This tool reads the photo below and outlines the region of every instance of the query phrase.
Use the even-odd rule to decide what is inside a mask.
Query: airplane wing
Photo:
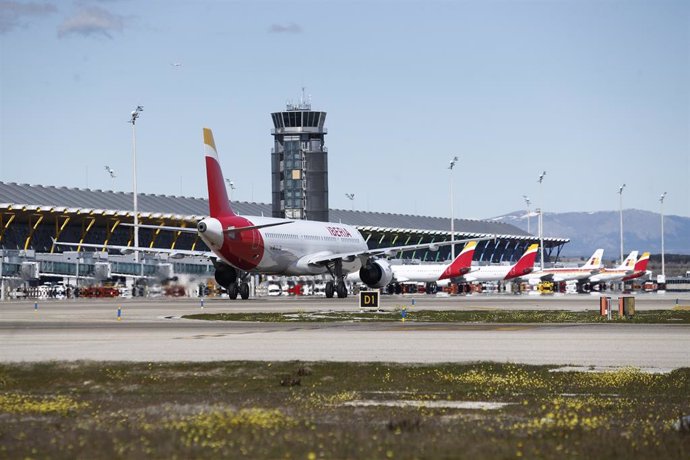
[[[327,254],[321,253],[317,254],[307,260],[308,265],[324,265],[339,259],[348,260],[352,260],[359,258],[364,260],[370,257],[383,256],[391,257],[401,252],[422,249],[427,249],[436,250],[440,247],[463,243],[470,241],[477,241],[496,240],[495,236],[481,238],[472,238],[459,240],[401,246],[393,247],[372,249],[365,251]]]
[[[123,254],[130,254],[136,251],[139,252],[155,254],[167,254],[172,258],[187,256],[213,257],[217,257],[215,254],[209,251],[197,251],[177,249],[152,248],[146,247],[139,247],[137,248],[129,246],[108,245],[84,243],[77,243],[61,242],[53,239],[53,244],[57,246],[89,248],[112,250],[118,251]]]
[[[158,225],[140,224],[136,227],[157,230],[178,231],[188,233],[197,233],[197,227],[179,227]],[[225,233],[234,232],[239,232],[270,227],[292,223],[294,221],[283,221],[285,222],[280,222],[258,225],[239,227],[230,227],[224,230]],[[120,226],[134,227],[134,224],[126,223],[121,223]]]

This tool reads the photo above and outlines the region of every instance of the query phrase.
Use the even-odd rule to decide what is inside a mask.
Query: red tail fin
[[[538,244],[531,244],[528,248],[523,255],[518,261],[511,269],[504,279],[510,279],[528,274],[533,270],[533,266],[536,258],[538,248]]]
[[[469,241],[460,253],[445,270],[439,278],[439,280],[449,279],[460,276],[468,272],[471,266],[474,251],[477,245],[477,241]]]
[[[637,261],[634,267],[634,271],[636,272],[641,271],[646,271],[649,260],[650,254],[649,252],[645,252]]]
[[[235,214],[232,209],[229,202],[226,188],[212,132],[209,128],[203,128],[204,146],[204,151],[206,166],[210,217],[229,216],[234,216]]]

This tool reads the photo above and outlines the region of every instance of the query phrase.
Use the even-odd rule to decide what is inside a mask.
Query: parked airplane
[[[393,281],[398,283],[415,282],[435,283],[439,286],[444,286],[448,285],[451,279],[462,275],[470,271],[473,254],[477,245],[477,241],[469,241],[455,259],[451,262],[447,264],[431,264],[427,263],[417,264],[411,264],[391,265],[393,276]],[[356,282],[361,282],[359,273],[355,272],[348,275],[347,279]]]
[[[584,282],[595,283],[604,283],[620,281],[626,276],[633,274],[636,261],[638,255],[638,251],[632,251],[624,261],[618,267],[610,269],[603,268],[598,273],[594,274],[583,280]]]
[[[525,276],[522,276],[520,280],[527,281],[531,284],[537,284],[543,281],[562,282],[562,281],[579,280],[586,278],[600,271],[602,264],[603,249],[597,249],[583,266],[574,268],[550,268],[533,272]]]
[[[249,287],[246,281],[248,274],[255,273],[277,275],[309,275],[330,274],[334,280],[326,282],[325,291],[326,297],[331,298],[335,293],[340,299],[348,296],[344,279],[347,274],[358,271],[361,280],[371,288],[385,287],[392,280],[393,274],[390,263],[382,257],[390,257],[401,252],[422,249],[436,250],[441,246],[470,241],[469,239],[373,249],[369,249],[361,234],[354,226],[336,223],[252,216],[239,216],[233,210],[229,201],[212,131],[204,127],[203,135],[210,215],[198,222],[196,229],[145,225],[139,227],[197,233],[212,252],[208,252],[120,246],[54,242],[60,245],[68,246],[106,248],[128,253],[135,251],[184,255],[205,255],[213,259],[216,282],[227,290],[232,300],[239,296],[245,299],[249,297]],[[475,241],[496,239],[492,237],[474,239]]]
[[[538,244],[531,244],[518,261],[513,266],[475,266],[467,273],[460,278],[463,282],[480,282],[508,280],[528,274],[532,271],[538,248]]]
[[[650,253],[645,251],[640,258],[636,261],[634,268],[633,273],[628,275],[623,278],[623,281],[627,281],[643,276],[646,272],[647,266],[649,261]]]

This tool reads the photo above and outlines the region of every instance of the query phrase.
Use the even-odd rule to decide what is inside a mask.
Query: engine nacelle
[[[226,289],[233,283],[236,282],[238,274],[237,275],[237,270],[233,267],[223,263],[216,263],[214,276],[217,283],[222,287]]]
[[[379,288],[387,286],[393,280],[393,273],[390,264],[385,260],[380,259],[378,260],[370,260],[360,269],[359,273],[361,281],[371,288]]]

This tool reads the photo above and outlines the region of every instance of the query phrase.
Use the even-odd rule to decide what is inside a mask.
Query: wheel
[[[228,286],[227,291],[229,296],[231,300],[233,300],[237,299],[239,289],[237,283],[233,283]]]
[[[333,281],[328,281],[325,286],[325,294],[327,298],[332,298],[334,294],[334,285]]]
[[[248,283],[244,282],[240,284],[239,289],[239,294],[243,300],[247,300],[249,297],[249,287]]]
[[[336,288],[338,298],[346,298],[348,293],[347,294],[347,289],[345,284],[342,280],[337,283]]]

